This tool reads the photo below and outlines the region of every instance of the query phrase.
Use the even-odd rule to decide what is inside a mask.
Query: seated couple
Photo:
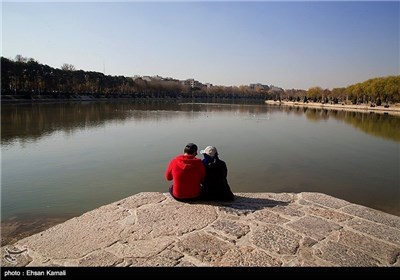
[[[220,201],[230,201],[234,199],[234,196],[227,181],[227,167],[225,162],[219,159],[217,150],[214,146],[209,146],[199,152],[204,156],[203,161],[196,157],[198,149],[196,144],[190,143],[185,146],[183,155],[176,156],[169,164],[165,174],[166,179],[170,181],[173,180],[173,184],[169,190],[171,194],[176,200],[181,201],[207,200]]]

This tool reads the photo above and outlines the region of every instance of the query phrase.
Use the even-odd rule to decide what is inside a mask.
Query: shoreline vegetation
[[[229,86],[215,85],[198,81],[192,78],[181,80],[170,77],[133,75],[129,77],[125,76],[113,76],[98,72],[78,70],[72,65],[66,63],[59,68],[55,68],[40,63],[34,59],[17,55],[14,60],[1,57],[1,98],[3,103],[38,102],[53,102],[74,101],[126,99],[193,100],[203,99],[208,100],[225,100],[242,102],[251,100],[263,102],[267,100],[272,100],[300,102],[309,102],[329,104],[350,104],[359,105],[372,104],[377,107],[381,106],[390,107],[400,103],[400,75],[374,78],[344,87],[339,87],[330,89],[317,86],[307,89],[284,89],[277,86],[258,83],[236,86]]]
[[[326,109],[344,111],[370,112],[379,113],[385,113],[400,116],[400,104],[394,104],[389,107],[381,106],[373,106],[365,104],[361,105],[349,104],[324,104],[317,102],[306,102],[286,101],[282,101],[266,100],[265,103],[269,105],[287,106],[298,107],[308,107]]]

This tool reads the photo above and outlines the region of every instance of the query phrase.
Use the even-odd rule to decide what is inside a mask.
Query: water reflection
[[[135,118],[139,120],[154,118],[152,114],[140,114],[140,112],[149,112],[162,109],[168,109],[172,110],[176,104],[166,103],[161,104],[156,102],[144,103],[135,103],[113,102],[106,103],[98,102],[87,102],[89,103],[31,104],[2,105],[2,119],[1,136],[2,146],[16,140],[31,142],[39,140],[43,136],[49,135],[56,131],[60,130],[68,134],[73,133],[74,130],[101,126],[110,121],[124,122],[128,119]]]
[[[218,147],[229,168],[229,181],[233,192],[320,192],[400,216],[399,200],[398,153],[400,128],[399,117],[318,109],[271,106],[264,104],[217,104],[150,101],[142,102],[113,102],[59,103],[50,104],[2,105],[2,217],[49,214],[62,217],[78,215],[100,206],[143,191],[166,191],[168,184],[163,175],[170,158],[180,152],[184,143],[194,141],[202,147],[212,144]]]
[[[134,102],[120,101],[118,102],[97,102],[38,104],[13,104],[2,105],[1,120],[1,145],[7,145],[15,141],[23,143],[36,141],[57,131],[61,131],[67,134],[71,134],[78,130],[103,126],[108,122],[115,122],[122,123],[129,120],[142,121],[169,121],[183,115],[175,114],[163,114],[162,111],[178,111],[191,118],[197,118],[190,112],[202,112],[206,113],[227,111],[256,116],[284,111],[289,114],[295,114],[300,116],[304,114],[309,121],[314,122],[326,121],[331,118],[341,121],[374,136],[400,142],[400,117],[384,114],[343,111],[311,108],[267,106],[268,105],[224,104],[186,103],[155,101]],[[261,118],[270,118],[265,116]]]
[[[366,133],[374,136],[392,140],[396,142],[400,142],[400,118],[392,115],[370,112],[340,111],[338,110],[301,107],[285,107],[287,106],[281,108],[284,112],[291,113],[298,115],[302,115],[304,114],[309,121],[316,122],[326,121],[331,118],[341,121],[354,127]]]
[[[115,102],[93,102],[71,103],[39,104],[12,104],[2,105],[1,119],[1,137],[2,145],[7,145],[14,141],[27,142],[34,142],[59,130],[67,134],[71,134],[76,130],[98,127],[102,126],[107,122],[115,122],[122,123],[129,120],[142,121],[148,121],[169,120],[182,115],[166,114],[162,114],[162,111],[178,111],[182,112],[189,117],[194,117],[190,112],[205,112],[232,111],[231,105],[221,104],[184,103],[157,101],[145,101],[137,102],[117,101]],[[259,113],[265,111],[266,107],[241,105],[232,105],[239,112]]]

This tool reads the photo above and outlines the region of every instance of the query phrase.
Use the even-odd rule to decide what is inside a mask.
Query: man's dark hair
[[[197,145],[193,143],[189,143],[185,146],[184,151],[184,153],[191,154],[191,155],[195,155],[197,153],[198,149]]]

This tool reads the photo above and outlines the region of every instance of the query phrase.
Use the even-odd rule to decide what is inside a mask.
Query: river
[[[229,183],[233,192],[320,192],[396,215],[400,216],[400,179],[399,170],[400,118],[386,114],[348,112],[308,108],[282,107],[263,104],[226,104],[188,103],[152,101],[118,101],[112,102],[81,102],[42,104],[4,104],[1,108],[1,137],[2,165],[1,210],[2,222],[10,219],[17,220],[29,217],[73,217],[100,206],[140,192],[166,192],[170,183],[165,180],[164,173],[170,159],[181,153],[187,142],[195,142],[200,149],[210,145],[216,146],[222,159],[227,163]]]

